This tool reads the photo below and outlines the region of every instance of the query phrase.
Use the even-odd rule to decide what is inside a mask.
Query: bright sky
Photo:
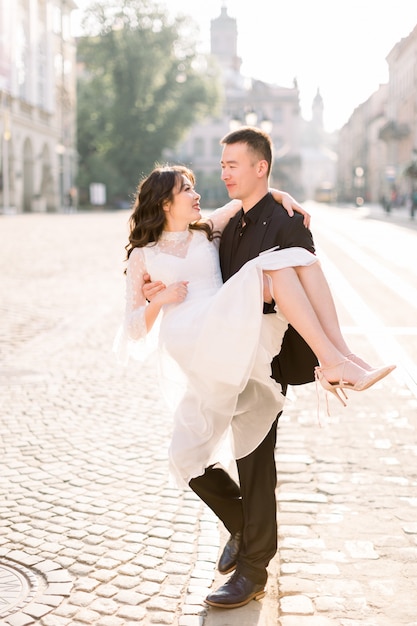
[[[324,127],[329,131],[340,128],[346,122],[356,106],[363,102],[383,83],[388,81],[388,67],[386,57],[396,43],[409,34],[417,24],[417,0],[252,0],[248,2],[241,0],[159,0],[159,4],[166,7],[171,15],[182,14],[190,15],[199,26],[202,51],[209,52],[210,20],[219,16],[222,5],[226,5],[229,16],[237,18],[238,36],[238,53],[242,60],[241,70],[244,75],[282,86],[292,86],[294,76],[298,80],[303,118],[310,119],[312,102],[319,87],[324,103]],[[85,6],[89,0],[78,0],[79,7]]]

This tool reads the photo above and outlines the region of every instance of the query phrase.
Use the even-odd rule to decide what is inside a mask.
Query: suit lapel
[[[251,258],[258,256],[260,252],[268,249],[274,245],[274,234],[269,226],[272,216],[272,210],[271,206],[267,206],[258,219],[250,244],[250,248]]]
[[[245,255],[247,260],[257,257],[259,253],[273,247],[277,247],[276,235],[277,227],[276,223],[277,215],[274,202],[268,202],[259,215],[254,229],[251,231],[250,238],[244,242],[246,253]],[[222,234],[219,253],[223,278],[226,279],[232,274],[233,262],[233,240],[240,217],[240,213],[237,213],[229,222]]]

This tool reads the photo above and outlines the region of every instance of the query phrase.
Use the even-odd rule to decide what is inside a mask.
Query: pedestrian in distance
[[[417,210],[417,189],[413,187],[410,200],[410,219],[414,219],[415,214]]]
[[[277,199],[298,210],[298,204],[280,191],[269,192],[268,181],[272,160],[270,137],[257,129],[243,128],[223,138],[222,175],[232,202],[202,220],[199,195],[194,189],[194,173],[182,167],[157,168],[140,184],[130,220],[127,277],[126,319],[118,346],[133,354],[135,348],[146,349],[146,342],[156,333],[163,389],[175,407],[173,434],[169,452],[171,472],[182,486],[189,485],[217,515],[231,534],[218,564],[224,574],[236,570],[228,582],[206,598],[207,604],[232,609],[264,595],[268,563],[277,550],[275,449],[277,420],[288,384],[311,382],[315,378],[346,405],[345,389],[365,390],[393,370],[392,366],[374,369],[352,353],[342,336],[329,287],[315,255],[312,235],[300,215],[290,216]],[[236,458],[239,486],[218,462],[224,460],[226,466],[231,457]]]

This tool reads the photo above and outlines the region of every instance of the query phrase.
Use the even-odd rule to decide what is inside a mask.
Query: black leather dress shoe
[[[205,601],[210,606],[222,608],[237,608],[246,605],[253,599],[258,600],[265,596],[265,584],[260,584],[254,583],[249,579],[237,572],[235,572],[229,580],[216,591],[208,595]]]
[[[241,544],[242,536],[241,532],[238,532],[233,535],[231,535],[224,548],[219,560],[218,565],[218,571],[222,574],[228,574],[236,568],[237,559]]]

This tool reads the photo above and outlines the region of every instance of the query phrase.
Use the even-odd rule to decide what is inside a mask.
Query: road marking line
[[[371,309],[347,280],[343,274],[321,249],[318,253],[333,293],[339,297],[342,302],[348,303],[347,309],[359,328],[366,334],[369,342],[384,363],[395,363],[398,368],[392,374],[402,383],[406,385],[417,398],[417,367],[381,320]]]
[[[400,275],[394,272],[371,257],[371,256],[364,252],[350,240],[338,233],[337,238],[337,244],[342,250],[346,250],[355,262],[362,266],[369,273],[374,276],[382,283],[386,285],[390,290],[412,306],[417,309],[417,288],[413,287],[410,283],[402,279]],[[320,237],[329,240],[324,231],[320,231]],[[334,239],[330,241],[334,244]]]

